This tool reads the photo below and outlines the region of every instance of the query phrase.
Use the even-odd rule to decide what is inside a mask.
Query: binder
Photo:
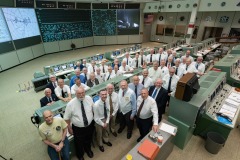
[[[138,151],[139,153],[148,160],[153,160],[155,159],[157,155],[160,150],[159,146],[156,144],[147,139],[139,146]]]

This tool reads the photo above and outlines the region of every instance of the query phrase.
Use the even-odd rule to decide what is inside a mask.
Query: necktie
[[[141,65],[143,65],[143,54],[141,57]]]
[[[169,62],[167,67],[170,68],[170,64]]]
[[[145,82],[145,78],[143,78],[142,84],[144,85]]]
[[[161,57],[161,53],[159,56],[159,65],[160,67]]]
[[[103,73],[105,73],[105,70],[103,65]]]
[[[170,77],[168,87],[168,93],[170,93],[171,89],[171,83],[172,77]]]
[[[122,91],[122,97],[124,97],[124,91]]]
[[[155,87],[153,94],[152,93],[152,98],[154,98],[155,99],[158,89],[156,88]]]
[[[81,101],[81,107],[82,115],[85,128],[87,125],[88,127],[88,122],[86,114],[83,103],[83,101]]]
[[[186,64],[186,72],[188,70],[188,66]]]
[[[127,66],[128,64],[128,57],[127,59]]]
[[[106,122],[107,116],[107,111],[106,106],[106,102],[104,102],[104,117]]]
[[[107,79],[108,81],[109,79],[111,74],[109,72],[109,75]]]
[[[112,115],[113,111],[113,107],[112,96],[113,95],[109,94],[109,98],[110,110],[110,115]]]
[[[51,97],[46,97],[48,98],[48,102],[51,103],[52,102]]]
[[[136,68],[138,68],[138,60],[136,60]]]
[[[136,100],[138,96],[137,91],[137,85],[135,85],[135,90]]]
[[[139,107],[137,114],[137,117],[141,116],[140,115],[141,110],[142,110],[144,103],[145,100],[143,100]]]
[[[199,64],[197,62],[196,69],[198,69]]]
[[[175,75],[176,74],[177,76],[178,72],[178,67],[176,67]]]
[[[54,81],[53,84],[54,88],[56,88],[56,83]]]
[[[61,92],[62,92],[62,97],[65,98],[65,94],[63,90],[63,88]]]
[[[152,62],[152,53],[150,57],[150,62]]]
[[[87,80],[87,75],[85,73],[85,83]]]
[[[93,67],[93,72],[95,72],[95,67]]]

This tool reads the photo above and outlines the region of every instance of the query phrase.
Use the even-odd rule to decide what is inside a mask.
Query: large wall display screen
[[[123,10],[119,9],[121,10],[117,10],[117,25],[118,35],[128,35],[139,34],[140,16],[140,10],[138,9],[127,9]]]
[[[3,12],[9,29],[11,34],[11,36],[14,42],[16,49],[18,49],[30,46],[41,43],[41,39],[38,25],[34,9],[13,8],[2,8]]]
[[[37,18],[39,23],[40,31],[44,42],[48,42],[59,41],[63,40],[80,38],[89,37],[93,35],[92,31],[91,12],[90,10],[77,10],[55,9],[36,9]]]
[[[5,19],[3,15],[2,9],[0,9],[0,53],[3,53],[14,50],[14,48],[12,42],[11,36],[8,29]]]
[[[116,35],[116,10],[92,10],[93,29],[93,34],[96,36],[103,36]]]

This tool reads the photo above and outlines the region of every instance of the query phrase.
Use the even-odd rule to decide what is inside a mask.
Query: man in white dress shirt
[[[160,67],[159,67],[161,71],[161,77],[159,77],[159,78],[163,77],[169,73],[169,69],[165,66],[166,62],[165,60],[161,60],[160,65]]]
[[[105,75],[105,73],[101,73],[101,72],[100,68],[97,68],[96,71],[95,75],[98,80],[100,84],[103,83]],[[108,68],[108,66],[106,69],[106,73]]]
[[[175,67],[174,65],[175,70],[175,74],[180,78],[184,75],[186,71],[184,70],[186,69],[180,66],[181,61],[178,57],[175,62]]]
[[[105,76],[105,81],[109,80],[115,77],[116,76],[114,72],[113,73],[112,68],[110,65],[108,68],[108,71]]]
[[[181,58],[180,68],[181,67],[185,69],[186,67],[186,62],[187,58],[185,57],[183,58]]]
[[[81,82],[80,78],[75,78],[75,83],[71,88],[71,94],[75,94],[76,92],[79,88],[79,87],[83,87],[85,91],[89,90],[91,88],[86,85],[82,83]]]
[[[112,72],[114,72],[116,76],[122,75],[123,73],[124,72],[120,71],[118,66],[116,64],[114,67],[114,71]]]
[[[115,122],[117,114],[119,108],[118,95],[115,91],[114,93],[114,86],[112,84],[108,84],[107,87],[107,100],[109,101],[110,109],[110,121],[109,123],[110,131],[116,138],[117,136],[117,134],[115,130]]]
[[[146,66],[146,62],[147,64],[146,60],[146,56],[144,55],[144,51],[142,49],[140,52],[139,60],[140,58],[140,63],[142,67]]]
[[[168,95],[170,96],[174,96],[175,94],[176,89],[177,85],[178,80],[179,82],[179,78],[176,74],[175,76],[175,70],[174,68],[170,68],[169,70],[169,74],[165,75],[162,80],[163,80],[163,87],[168,91]]]
[[[94,128],[93,113],[93,105],[94,105],[93,101],[91,97],[87,95],[85,95],[85,91],[81,86],[76,92],[76,97],[74,98],[67,104],[64,116],[64,118],[68,125],[68,130],[70,134],[74,134],[74,141],[76,153],[78,160],[84,160],[83,156],[85,151],[87,153],[88,157],[92,158],[94,156],[92,151],[91,149],[91,145]]]
[[[83,67],[82,72],[80,75],[81,82],[85,84],[89,78],[89,73],[87,69],[88,68],[84,68]]]
[[[108,68],[109,67],[104,64],[106,63],[104,59],[103,61],[102,59],[101,64],[99,67],[101,71],[101,73],[105,73],[104,74],[107,72]]]
[[[137,102],[137,116],[136,121],[140,134],[140,136],[137,140],[137,142],[140,142],[142,138],[143,138],[148,134],[151,129],[152,128],[154,132],[157,132],[158,128],[158,110],[156,102],[153,98],[149,96],[148,90],[146,88],[141,90],[141,96],[138,97]]]
[[[95,124],[97,136],[97,141],[100,151],[104,152],[104,150],[103,143],[109,146],[113,146],[112,145],[109,141],[109,130],[110,112],[110,106],[108,101],[107,100],[107,92],[106,90],[102,90],[101,92],[100,90],[100,99],[96,101],[93,107],[94,117],[94,121],[97,123]]]
[[[88,63],[87,63],[86,59],[83,59],[82,64],[83,67],[87,68],[91,65]]]
[[[136,52],[135,56],[132,61],[132,66],[130,67],[135,68],[137,68],[141,67],[141,61],[139,57],[139,54],[137,53]]]
[[[173,50],[169,49],[167,51],[166,58],[166,62],[171,55],[172,57],[172,51]]]
[[[95,72],[98,67],[96,66],[96,62],[93,60],[92,59],[91,64],[88,68],[88,73],[90,73]]]
[[[173,61],[173,57],[171,56],[169,57],[168,58],[168,59],[166,63],[166,66],[169,70],[169,68],[174,66],[175,65]]]
[[[59,87],[55,88],[55,93],[58,98],[59,99],[65,102],[69,102],[72,98],[71,97],[71,92],[69,86],[64,84],[64,80],[62,79],[58,79],[58,86]]]
[[[202,63],[203,59],[203,58],[204,57],[200,56],[198,57],[196,62],[193,62],[193,64],[200,74],[204,74],[205,70],[205,64]]]
[[[162,77],[162,73],[160,68],[158,66],[158,62],[157,61],[153,62],[153,67],[149,68],[148,72],[149,70],[149,76],[152,80],[154,84],[157,78],[161,78]]]
[[[154,49],[151,49],[150,52],[151,53],[147,55],[146,60],[146,61],[148,65],[152,65],[155,60],[156,60],[154,52]]]
[[[174,64],[177,58],[177,54],[176,51],[173,51],[172,54],[172,56],[171,56],[173,60],[173,62]]]
[[[192,56],[191,55],[190,56],[191,52],[190,50],[187,50],[185,55],[181,57],[182,62],[184,57],[185,58],[187,59],[190,58],[192,63],[194,60]]]
[[[160,67],[160,62],[161,60],[165,60],[166,62],[166,55],[164,53],[163,48],[159,48],[159,53],[157,53],[155,57],[159,64]]]
[[[50,75],[49,78],[50,82],[47,84],[46,88],[50,88],[52,92],[52,94],[55,94],[55,91],[54,91],[57,86],[58,86],[57,82],[56,77],[55,75]]]
[[[126,65],[130,66],[131,68],[132,66],[132,62],[133,60],[130,56],[129,52],[126,52],[125,57],[125,59],[124,57],[122,61],[126,61]]]
[[[139,76],[139,83],[143,84],[145,86],[143,87],[149,89],[149,87],[153,85],[153,81],[152,80],[148,75],[149,73],[147,69],[145,69],[142,71],[142,75]]]
[[[127,139],[130,139],[132,135],[132,132],[134,123],[134,119],[136,112],[136,97],[134,92],[129,88],[128,87],[127,81],[124,80],[120,82],[120,89],[118,94],[119,102],[119,112],[120,124],[120,128],[118,129],[118,133],[121,133],[127,125]]]
[[[119,69],[120,71],[127,74],[128,73],[132,73],[133,72],[133,68],[127,65],[126,60],[125,62],[123,59],[122,64]]]

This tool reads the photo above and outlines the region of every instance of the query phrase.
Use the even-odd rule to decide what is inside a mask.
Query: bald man
[[[131,83],[128,85],[130,89],[132,89],[134,92],[137,100],[138,95],[139,97],[141,93],[141,91],[144,87],[142,83],[139,83],[140,80],[138,76],[134,76],[132,79],[132,83]]]
[[[166,60],[167,58],[166,59],[166,54],[164,52],[163,48],[159,48],[159,51],[156,55],[156,61],[158,61],[159,63],[159,67],[160,65],[160,61],[163,60],[167,61]]]
[[[55,88],[55,93],[58,98],[59,99],[65,102],[69,102],[72,98],[71,99],[71,94],[70,87],[69,86],[64,84],[64,80],[62,79],[58,79],[58,86],[59,87]]]
[[[128,65],[127,66],[127,62],[123,60],[122,63],[122,64],[119,69],[121,72],[126,73],[132,73],[133,72],[133,68]]]
[[[161,68],[158,67],[158,62],[156,61],[154,62],[153,63],[153,67],[149,68],[148,73],[149,71],[149,77],[152,79],[153,83],[155,82],[157,78],[161,78],[162,76]]]
[[[127,125],[127,139],[130,139],[132,135],[132,132],[134,123],[134,119],[136,112],[136,97],[134,91],[131,90],[128,86],[127,81],[124,80],[120,82],[120,89],[118,94],[119,102],[119,107],[120,113],[119,111],[120,124],[120,128],[118,129],[118,133],[121,133]]]
[[[204,57],[200,56],[198,57],[196,62],[193,62],[193,64],[200,74],[204,74],[205,70],[205,64],[202,63],[203,59],[203,58]]]
[[[152,87],[153,83],[152,79],[148,76],[149,74],[148,70],[146,69],[145,68],[142,72],[142,75],[139,76],[139,81],[140,79],[139,83],[143,84],[145,88],[147,88],[148,89],[151,85]]]
[[[54,94],[52,94],[52,92],[50,88],[46,88],[44,91],[45,96],[42,98],[40,100],[41,107],[48,106],[52,105],[55,101],[58,101],[58,99],[56,95]]]
[[[95,73],[93,72],[91,73],[90,74],[90,78],[91,79],[87,80],[86,84],[88,85],[86,86],[93,87],[99,84],[99,82],[97,78],[95,77]]]
[[[189,50],[187,50],[185,55],[181,57],[182,62],[184,57],[185,58],[187,59],[190,58],[192,62],[194,61],[193,57],[191,55],[191,51]]]
[[[137,102],[137,115],[136,122],[140,133],[140,137],[137,140],[137,142],[139,142],[148,134],[151,129],[152,128],[154,132],[157,132],[158,128],[158,110],[156,102],[153,98],[149,96],[148,91],[147,89],[142,89],[141,92],[141,96],[138,97]]]
[[[69,160],[69,142],[67,136],[66,138],[67,130],[67,123],[61,118],[53,118],[53,114],[51,111],[47,110],[43,112],[43,117],[45,121],[45,122],[40,125],[39,128],[39,133],[43,142],[47,145],[48,145],[48,154],[51,160],[57,160],[59,159],[59,155],[63,157],[64,160]]]

